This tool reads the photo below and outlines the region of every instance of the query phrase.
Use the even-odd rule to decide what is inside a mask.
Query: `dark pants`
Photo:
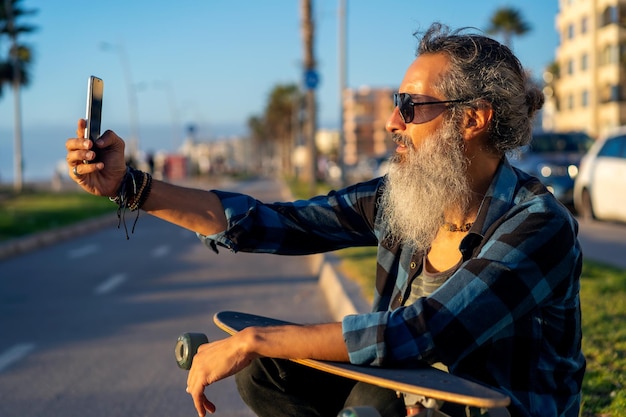
[[[335,417],[344,408],[352,406],[371,406],[376,408],[383,417],[404,417],[406,413],[403,399],[398,397],[394,391],[336,376],[309,368],[289,361],[263,358],[254,361],[246,368],[236,375],[237,387],[242,398],[251,409],[260,417],[296,416],[300,417],[317,416]]]

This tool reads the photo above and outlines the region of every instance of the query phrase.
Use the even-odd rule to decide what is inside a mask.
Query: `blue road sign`
[[[317,86],[319,82],[319,77],[318,73],[314,70],[310,69],[305,71],[304,77],[305,85],[307,89],[315,89]]]

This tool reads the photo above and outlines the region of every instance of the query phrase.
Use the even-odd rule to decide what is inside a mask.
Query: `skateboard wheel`
[[[337,417],[381,417],[377,410],[373,407],[362,406],[358,407],[351,407],[344,409],[339,413]]]
[[[185,333],[178,337],[175,349],[175,357],[179,368],[187,370],[190,369],[195,355],[200,345],[205,344],[209,342],[207,336],[201,333]]]

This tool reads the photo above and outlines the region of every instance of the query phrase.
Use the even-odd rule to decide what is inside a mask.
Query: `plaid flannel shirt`
[[[352,363],[385,366],[413,366],[443,362],[452,373],[490,386],[510,396],[512,416],[578,416],[585,360],[581,350],[581,319],[579,290],[582,256],[577,237],[577,223],[538,180],[512,167],[504,158],[482,203],[476,221],[460,246],[463,262],[458,269],[437,291],[406,306],[401,305],[409,295],[411,282],[421,272],[423,253],[415,253],[400,245],[391,245],[381,234],[377,202],[385,182],[379,178],[305,201],[265,204],[245,195],[216,191],[224,206],[228,222],[228,229],[220,234],[199,237],[216,251],[219,245],[231,250],[294,255],[324,252],[352,246],[378,246],[376,292],[372,313],[348,316],[343,319],[343,332]]]

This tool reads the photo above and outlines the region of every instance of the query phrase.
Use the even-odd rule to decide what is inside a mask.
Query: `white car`
[[[579,173],[575,181],[574,192],[574,205],[576,210],[583,219],[615,220],[626,222],[626,127],[599,138],[582,160]]]

